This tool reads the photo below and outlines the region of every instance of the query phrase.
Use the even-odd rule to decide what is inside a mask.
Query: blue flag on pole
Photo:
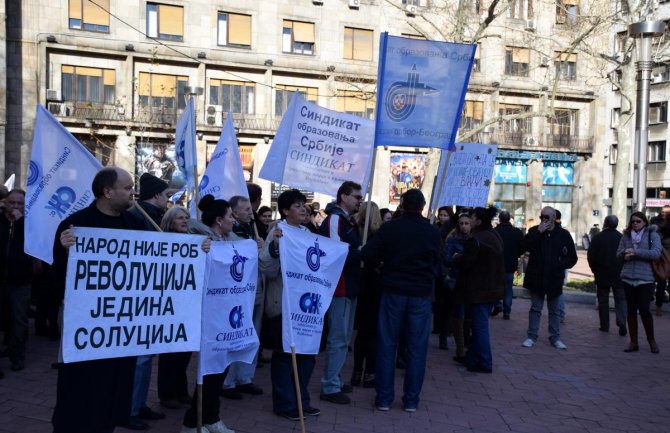
[[[390,36],[385,32],[380,35],[380,58],[379,62],[375,146],[390,146],[431,147],[445,149],[452,149],[454,144],[476,49],[476,45],[421,40]]]
[[[239,196],[248,197],[248,188],[247,190],[238,144],[235,133],[232,113],[229,113],[218,142],[198,187],[199,198],[211,193],[216,199],[228,200],[234,196]],[[195,206],[191,206],[191,216],[196,219],[195,210]]]
[[[53,243],[56,230],[61,221],[75,211],[85,208],[93,202],[94,198],[91,188],[92,181],[96,174],[102,167],[99,161],[41,105],[37,105],[37,110],[29,171],[27,180],[25,214],[25,253],[51,264],[53,260]]]
[[[195,189],[196,181],[195,177],[197,160],[196,147],[195,107],[194,99],[192,96],[188,102],[185,110],[184,110],[177,123],[175,137],[175,154],[179,170],[184,173],[186,186],[186,190],[192,193]]]

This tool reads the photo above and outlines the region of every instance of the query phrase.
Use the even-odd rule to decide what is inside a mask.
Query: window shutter
[[[512,58],[514,63],[524,63],[528,64],[529,62],[529,49],[521,48],[512,48]]]
[[[229,27],[228,43],[233,44],[251,46],[251,16],[234,14],[228,14],[228,29]]]
[[[293,22],[293,34],[295,42],[313,43],[315,42],[314,31],[314,23]]]
[[[69,0],[69,18],[72,19],[82,19],[82,0]]]
[[[159,10],[158,14],[159,20],[159,28],[158,26],[159,33],[164,34],[183,36],[184,32],[183,12],[183,8],[174,6],[164,5],[159,5]]]
[[[99,7],[95,4],[89,1],[85,0],[84,4],[83,13],[83,19],[84,23],[89,24],[105,26],[109,26],[110,22],[109,15],[109,0],[96,0],[96,3],[102,7]]]

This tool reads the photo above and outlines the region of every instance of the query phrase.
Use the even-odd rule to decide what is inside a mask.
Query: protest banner
[[[474,207],[484,207],[487,203],[497,152],[497,146],[473,143],[458,143],[456,152],[443,152],[438,173],[437,183],[440,194],[435,207],[451,205]]]
[[[202,384],[202,377],[209,374],[222,373],[232,362],[239,361],[251,364],[260,344],[252,321],[258,278],[258,250],[256,242],[248,239],[234,242],[213,242],[210,250],[202,311],[202,336],[199,361],[198,383]]]
[[[280,259],[283,282],[283,308],[282,339],[284,351],[290,353],[292,348],[299,354],[317,354],[319,349],[325,314],[329,306],[345,262],[349,246],[345,243],[318,235],[280,222],[279,226],[283,233],[279,246]]]
[[[205,273],[206,255],[200,248],[205,237],[197,235],[74,227],[76,242],[69,250],[66,281],[62,343],[63,362],[71,362],[159,353],[196,351],[200,349],[202,294]]]
[[[246,184],[237,140],[235,134],[233,122],[233,115],[229,113],[216,147],[211,157],[198,187],[199,198],[209,194],[213,195],[215,199],[221,199],[228,200],[234,196],[242,196],[248,198],[248,190]],[[196,218],[195,205],[192,201],[190,212],[192,218]]]
[[[263,179],[293,187],[335,196],[340,185],[347,180],[357,182],[363,186],[363,195],[366,191],[372,153],[372,142],[374,135],[374,121],[357,116],[326,109],[304,99],[296,92],[293,96],[259,175]]]
[[[444,149],[452,149],[455,140],[476,48],[476,44],[461,44],[390,36],[384,31],[380,36],[380,54],[378,76],[378,92],[376,114],[375,146],[434,147]]]
[[[102,167],[98,160],[42,106],[38,104],[37,109],[31,156],[27,181],[25,212],[25,253],[50,264],[53,262],[53,243],[57,227],[61,221],[74,212],[89,206],[95,200],[90,186],[96,174]]]

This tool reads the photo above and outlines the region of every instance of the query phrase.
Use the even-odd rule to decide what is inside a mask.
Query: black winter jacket
[[[587,257],[590,268],[594,275],[596,287],[619,287],[621,283],[620,277],[623,261],[617,259],[617,249],[621,240],[622,234],[615,229],[607,228],[592,238],[587,253]]]
[[[565,276],[565,270],[573,267],[577,262],[577,256],[574,242],[569,232],[557,225],[553,230],[540,233],[537,226],[531,228],[520,244],[520,254],[529,251],[530,255],[523,286],[535,294],[546,295],[549,300],[561,295]]]
[[[361,258],[359,248],[362,244],[359,230],[357,224],[351,220],[341,208],[334,203],[331,203],[326,206],[326,212],[328,215],[320,227],[320,234],[327,237],[345,242],[349,244],[349,250],[341,276],[335,291],[334,296],[341,297],[355,298],[361,290],[362,283]]]
[[[501,223],[494,229],[501,238],[504,246],[503,251],[505,270],[506,273],[512,273],[516,271],[518,266],[519,248],[521,241],[524,236],[522,231],[514,226],[510,223]]]

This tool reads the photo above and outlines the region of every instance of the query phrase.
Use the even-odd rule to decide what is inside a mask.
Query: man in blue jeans
[[[427,348],[431,324],[431,304],[435,278],[439,266],[441,242],[439,230],[422,217],[421,212],[425,204],[424,196],[419,189],[409,189],[400,199],[404,210],[403,215],[384,224],[363,248],[361,253],[366,265],[381,269],[380,281],[381,297],[379,312],[377,342],[377,357],[375,383],[376,393],[375,404],[378,410],[388,411],[394,399],[395,358],[401,328],[407,334],[407,360],[402,398],[405,411],[410,412],[416,411],[425,373]]]
[[[508,211],[502,210],[499,215],[499,223],[494,230],[499,234],[503,242],[503,253],[505,268],[505,291],[501,306],[500,300],[491,313],[492,317],[496,315],[501,311],[503,312],[503,320],[510,320],[511,309],[513,297],[513,286],[514,272],[517,270],[520,244],[524,236],[522,231],[511,224],[511,216]]]

